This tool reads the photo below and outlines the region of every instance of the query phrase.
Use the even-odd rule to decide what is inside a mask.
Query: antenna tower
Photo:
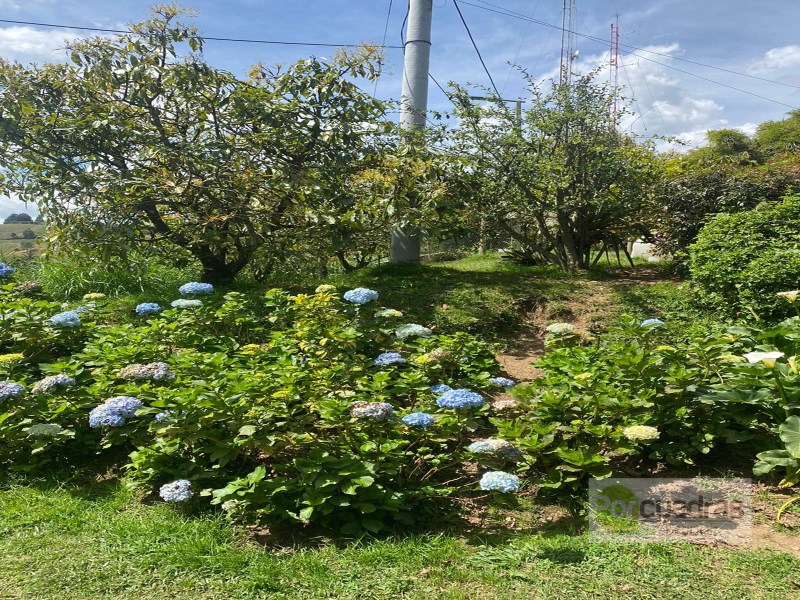
[[[616,26],[613,22],[611,25],[611,36],[610,57],[609,61],[610,69],[610,82],[613,94],[610,110],[611,114],[612,128],[616,130],[618,113],[618,104],[617,91],[619,83],[619,14],[616,17]]]
[[[571,83],[572,69],[572,63],[576,53],[575,42],[575,36],[577,12],[576,0],[564,0],[563,4],[562,21],[561,57],[560,62],[560,84],[567,85]]]

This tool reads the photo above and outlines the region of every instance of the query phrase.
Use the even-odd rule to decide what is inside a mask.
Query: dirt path
[[[522,383],[530,382],[542,373],[533,364],[544,352],[544,339],[546,326],[555,322],[566,322],[572,324],[577,333],[583,336],[589,336],[603,331],[618,311],[615,291],[621,287],[640,285],[650,285],[664,281],[664,276],[656,270],[645,267],[636,269],[617,278],[605,280],[586,280],[576,283],[576,290],[571,298],[537,306],[525,316],[523,326],[519,334],[504,353],[497,356],[504,374]]]

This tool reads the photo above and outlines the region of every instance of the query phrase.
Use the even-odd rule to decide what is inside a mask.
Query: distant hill
[[[39,240],[45,231],[44,225],[38,224],[24,223],[4,224],[0,223],[0,257],[8,258],[14,255],[38,252]],[[30,232],[27,239],[25,236],[26,230],[33,232],[35,238],[30,239]]]

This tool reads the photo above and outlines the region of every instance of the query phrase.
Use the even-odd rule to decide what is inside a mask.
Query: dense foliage
[[[759,317],[774,320],[794,314],[793,308],[775,295],[779,292],[794,289],[800,279],[800,197],[788,196],[783,203],[761,205],[753,211],[719,215],[711,220],[700,233],[695,244],[690,247],[690,269],[694,286],[702,303],[723,314],[734,315],[753,310]]]
[[[151,19],[131,26],[131,33],[79,41],[70,45],[72,64],[21,65],[0,60],[0,188],[38,206],[50,226],[50,242],[74,253],[84,249],[96,255],[128,257],[133,249],[180,261],[197,260],[203,267],[203,279],[216,282],[230,279],[250,263],[259,274],[270,271],[279,260],[298,251],[310,256],[357,252],[367,256],[374,247],[374,237],[390,231],[389,221],[408,184],[400,175],[420,167],[388,164],[385,149],[393,145],[385,105],[360,89],[355,82],[377,77],[380,59],[375,49],[365,47],[327,59],[312,58],[274,69],[256,65],[245,80],[209,65],[202,56],[203,39],[194,28],[179,21],[182,11],[174,6],[157,6]]]
[[[362,527],[375,531],[395,521],[407,522],[431,513],[438,501],[459,489],[476,489],[481,478],[466,469],[470,437],[490,432],[488,400],[481,394],[463,387],[499,389],[510,382],[489,380],[496,363],[488,346],[465,334],[437,335],[419,324],[403,324],[400,311],[378,308],[376,291],[358,288],[339,297],[329,285],[311,296],[291,296],[277,289],[257,298],[231,292],[220,298],[207,284],[190,283],[180,287],[184,297],[170,303],[142,303],[128,323],[110,324],[103,294],[88,295],[84,304],[72,310],[27,294],[20,284],[8,283],[2,287],[0,396],[0,462],[13,469],[40,469],[53,461],[71,464],[106,452],[113,463],[120,449],[130,453],[129,481],[158,490],[167,502],[205,495],[237,517],[314,521],[353,532]],[[481,487],[506,493],[520,485],[514,473],[489,476]]]
[[[581,491],[587,477],[606,477],[614,471],[635,474],[647,473],[648,462],[637,462],[636,457],[675,465],[693,464],[696,458],[724,446],[746,459],[759,449],[768,452],[760,456],[762,463],[771,457],[777,460],[755,469],[761,475],[780,465],[790,468],[789,484],[797,482],[799,461],[785,454],[778,434],[786,438],[784,420],[797,413],[800,402],[800,379],[794,354],[800,334],[800,318],[794,317],[772,328],[732,328],[688,335],[671,329],[656,318],[641,322],[625,319],[618,330],[594,343],[582,344],[568,332],[551,337],[552,350],[536,363],[545,373],[530,384],[514,388],[521,407],[518,416],[498,425],[499,433],[536,457],[535,469],[545,475],[544,485]]]
[[[644,201],[649,195],[656,176],[654,156],[651,149],[620,133],[608,110],[613,93],[597,82],[593,73],[567,85],[553,83],[549,91],[542,91],[530,80],[531,104],[517,118],[499,98],[487,106],[476,105],[465,89],[456,87],[454,97],[459,126],[452,134],[448,150],[459,156],[462,162],[462,196],[466,213],[480,218],[486,228],[498,228],[534,253],[541,261],[559,265],[565,269],[585,269],[591,265],[594,251],[616,248],[624,251],[628,237],[638,237],[646,231]]]
[[[687,247],[695,241],[700,230],[717,214],[750,211],[762,202],[777,202],[800,183],[800,175],[795,158],[785,158],[760,165],[747,161],[743,165],[738,161],[715,160],[699,161],[694,155],[682,158],[668,158],[663,161],[663,176],[653,197],[654,209],[650,218],[651,238],[655,243],[660,252],[672,254],[683,260]]]

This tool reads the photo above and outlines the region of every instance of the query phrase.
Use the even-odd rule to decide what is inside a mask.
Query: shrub
[[[762,202],[777,203],[800,182],[796,166],[790,162],[772,162],[762,166],[750,165],[743,166],[715,160],[711,165],[697,165],[685,164],[677,170],[674,165],[666,165],[666,175],[654,195],[654,217],[651,226],[655,232],[653,237],[659,251],[665,254],[683,253],[696,239],[702,228],[717,214],[750,211]]]
[[[468,439],[476,430],[491,431],[488,402],[473,402],[462,409],[438,405],[433,383],[477,390],[490,387],[489,379],[497,365],[490,347],[469,335],[397,336],[395,320],[375,315],[379,308],[373,299],[363,304],[347,303],[331,291],[294,296],[277,289],[256,297],[233,292],[206,296],[198,307],[166,309],[159,313],[131,314],[132,323],[111,324],[102,312],[81,313],[80,325],[61,327],[50,322],[51,315],[65,306],[13,296],[14,284],[7,284],[5,307],[12,313],[0,351],[10,358],[0,363],[6,382],[0,404],[0,463],[14,470],[37,470],[53,459],[71,464],[104,452],[113,460],[121,450],[131,453],[126,473],[131,485],[169,492],[161,496],[219,505],[241,518],[270,521],[288,519],[339,527],[346,532],[377,531],[396,522],[408,523],[435,513],[442,500],[458,490],[477,489],[480,475],[466,469]],[[404,361],[375,361],[388,351],[402,357]],[[50,349],[47,360],[40,360],[43,345]],[[170,492],[180,482],[180,495]]]
[[[677,465],[694,463],[695,459],[722,445],[732,444],[745,452],[776,447],[776,429],[796,408],[796,400],[800,395],[800,379],[794,354],[796,340],[800,334],[800,317],[794,317],[770,328],[722,328],[682,341],[683,332],[673,332],[667,327],[646,326],[637,320],[625,319],[609,336],[587,345],[578,345],[576,338],[553,341],[554,348],[535,363],[544,373],[528,385],[517,386],[513,392],[520,404],[516,417],[495,423],[499,436],[517,445],[525,454],[526,461],[545,486],[581,493],[588,477],[605,477],[635,457]]]
[[[751,308],[758,314],[774,319],[794,313],[788,303],[782,308],[775,301],[775,293],[797,287],[797,259],[792,251],[800,249],[800,196],[787,196],[782,204],[764,205],[750,212],[718,215],[702,230],[695,244],[690,247],[690,269],[694,286],[702,304],[725,315],[735,315]]]

